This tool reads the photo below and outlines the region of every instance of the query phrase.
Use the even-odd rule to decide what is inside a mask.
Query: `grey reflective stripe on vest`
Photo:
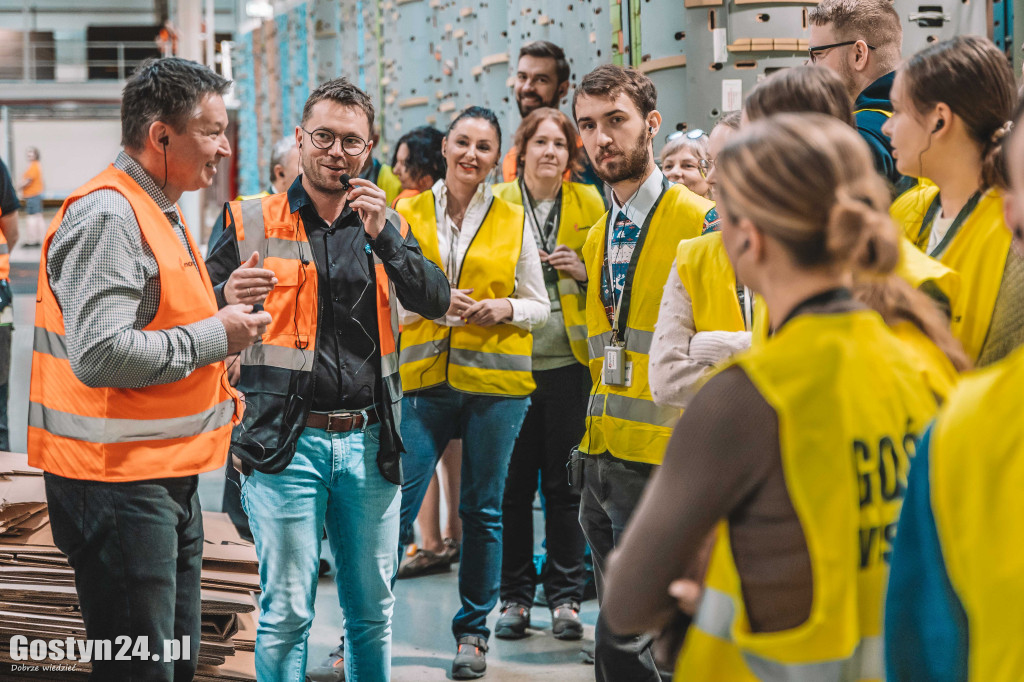
[[[34,351],[49,355],[57,359],[68,359],[64,336],[41,327],[35,327],[33,349]]]
[[[884,679],[883,637],[868,637],[861,640],[852,656],[844,660],[801,664],[785,664],[740,650],[745,662],[753,674],[760,680],[767,682],[819,682],[824,680],[839,682],[854,681],[862,679]],[[732,642],[731,626],[735,616],[735,610],[732,598],[723,592],[710,587],[706,587],[693,625],[704,632],[721,640]]]
[[[453,364],[489,370],[532,372],[532,360],[531,356],[484,352],[456,348],[449,351],[449,362]]]
[[[656,426],[672,428],[679,419],[681,412],[678,408],[668,406],[662,407],[649,400],[631,397],[614,393],[607,393],[605,414],[609,417],[644,423]]]
[[[235,411],[234,401],[229,399],[201,412],[183,417],[156,419],[120,419],[82,416],[49,408],[39,403],[31,402],[29,410],[29,424],[57,436],[87,442],[105,444],[158,440],[167,440],[194,436],[215,430],[230,423]]]
[[[592,394],[587,417],[601,417],[604,413],[605,401],[604,399],[606,394]]]
[[[566,327],[568,338],[572,341],[583,341],[587,339],[587,327],[584,325],[572,325]]]
[[[407,364],[433,358],[448,350],[449,346],[449,340],[447,336],[435,341],[430,341],[402,348],[399,353],[400,364]]]
[[[711,587],[705,587],[698,610],[694,619],[694,625],[705,633],[724,640],[731,641],[731,626],[735,613],[733,601],[727,594]]]
[[[314,354],[313,350],[305,350],[296,348],[258,343],[243,350],[241,354],[241,364],[249,366],[270,366],[293,371],[312,371],[313,367]]]
[[[653,332],[640,330],[632,328],[627,328],[625,333],[626,349],[631,352],[648,355],[653,339]],[[591,359],[604,358],[604,347],[611,343],[611,331],[588,337],[588,350]]]
[[[557,285],[558,294],[565,296],[570,295],[578,295],[582,293],[576,281],[571,278],[559,278]]]
[[[399,360],[397,352],[381,355],[382,376],[388,376],[399,372]]]
[[[248,259],[254,251],[260,255],[256,267],[263,267],[264,249],[264,244],[266,240],[261,198],[241,200],[240,207],[245,238],[238,241],[239,258],[243,262]],[[236,238],[238,232],[236,227]]]

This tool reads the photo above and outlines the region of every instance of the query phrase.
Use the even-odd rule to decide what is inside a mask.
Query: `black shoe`
[[[319,666],[307,670],[305,678],[306,682],[342,682],[345,680],[344,661],[344,640],[342,640],[338,647],[329,653],[325,660],[321,662]]]
[[[559,605],[551,610],[552,620],[552,631],[554,638],[562,640],[580,640],[583,635],[583,626],[579,616],[579,604],[568,602]]]
[[[485,639],[478,636],[466,635],[458,638],[457,653],[452,664],[452,678],[457,680],[468,679],[476,679],[484,676],[486,672],[486,654],[488,647]]]
[[[502,606],[499,618],[495,626],[495,636],[501,639],[508,639],[513,640],[527,637],[526,629],[530,626],[530,611],[528,606],[512,601],[505,601]]]

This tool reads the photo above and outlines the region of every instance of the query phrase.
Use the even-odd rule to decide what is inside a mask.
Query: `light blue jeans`
[[[394,602],[390,581],[396,570],[401,487],[384,479],[377,466],[380,424],[360,431],[333,433],[307,427],[300,436],[295,457],[283,472],[276,474],[253,473],[242,480],[242,505],[248,515],[259,561],[261,595],[256,647],[256,671],[259,682],[304,682],[308,633],[313,620],[322,534],[325,526],[337,569],[338,598],[345,617],[345,671],[348,682],[387,682],[391,675],[391,624]]]

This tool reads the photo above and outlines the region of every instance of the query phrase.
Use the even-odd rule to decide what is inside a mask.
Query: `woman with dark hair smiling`
[[[452,284],[450,309],[437,321],[407,316],[400,344],[400,368],[404,392],[402,433],[405,446],[401,537],[407,537],[443,448],[457,433],[464,440],[460,511],[464,534],[458,585],[463,605],[452,623],[458,649],[451,671],[455,679],[477,678],[485,674],[488,631],[485,619],[498,600],[502,534],[501,505],[510,456],[535,386],[532,374],[532,330],[546,323],[550,310],[535,239],[521,208],[493,195],[487,179],[499,162],[500,127],[492,110],[471,106],[452,121],[442,145],[447,174],[429,190],[398,203],[397,209],[408,221],[426,256],[442,268]]]

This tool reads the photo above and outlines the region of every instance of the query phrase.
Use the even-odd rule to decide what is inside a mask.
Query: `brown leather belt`
[[[311,412],[307,419],[306,426],[331,432],[338,432],[342,433],[365,428],[380,422],[375,408],[368,411],[345,411],[328,414]]]

